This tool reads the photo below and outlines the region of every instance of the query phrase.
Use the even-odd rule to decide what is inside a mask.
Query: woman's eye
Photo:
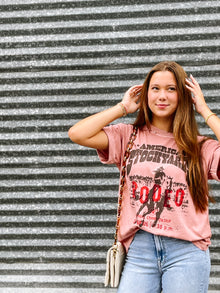
[[[171,87],[170,86],[169,91],[175,91],[177,89],[175,87]]]
[[[158,90],[160,88],[156,87],[152,87],[153,90]]]

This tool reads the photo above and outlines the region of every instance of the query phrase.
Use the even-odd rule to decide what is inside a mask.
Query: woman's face
[[[161,125],[165,129],[170,127],[173,120],[174,114],[177,108],[178,102],[177,84],[173,73],[169,71],[158,71],[153,74],[150,81],[148,92],[148,105],[152,113],[152,124],[156,126]]]

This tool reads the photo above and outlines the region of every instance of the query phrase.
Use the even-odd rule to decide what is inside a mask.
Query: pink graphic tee
[[[174,138],[172,133],[164,131],[152,126],[150,131],[146,126],[142,130],[138,130],[137,135],[126,166],[126,183],[124,189],[119,233],[118,238],[124,245],[127,251],[137,230],[142,229],[153,234],[181,239],[192,242],[202,250],[206,250],[210,243],[211,233],[208,210],[204,213],[196,212],[188,187],[186,180],[186,175],[187,167],[181,161]],[[109,150],[105,152],[98,150],[98,154],[101,161],[106,164],[116,164],[120,171],[126,146],[133,128],[133,125],[120,124],[110,126],[103,128],[109,139]],[[203,145],[201,154],[203,158],[206,176],[203,180],[214,179],[220,181],[220,143],[214,140],[207,140]]]

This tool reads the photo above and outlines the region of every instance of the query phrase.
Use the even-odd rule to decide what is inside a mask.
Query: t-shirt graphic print
[[[169,230],[173,230],[172,226],[169,225],[171,219],[161,218],[164,209],[170,212],[174,211],[175,208],[181,208],[183,213],[188,204],[187,195],[187,185],[177,180],[179,179],[166,173],[167,165],[173,165],[186,172],[187,170],[186,166],[182,164],[179,154],[175,149],[168,148],[158,145],[147,145],[143,144],[139,149],[132,150],[127,165],[127,173],[131,188],[130,193],[130,200],[131,206],[137,207],[136,217],[134,221],[139,227],[145,226],[146,227],[154,227],[157,225],[158,229]],[[130,172],[133,164],[146,164],[146,162],[155,162],[157,165],[153,171],[152,176],[146,176],[138,174],[130,176]]]

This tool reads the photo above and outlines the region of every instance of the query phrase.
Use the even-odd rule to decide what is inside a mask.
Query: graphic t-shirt
[[[142,229],[153,234],[181,239],[193,242],[197,246],[205,251],[210,244],[211,233],[208,210],[203,213],[196,211],[188,187],[186,180],[186,173],[187,169],[186,165],[182,163],[173,134],[159,129],[153,126],[152,125],[150,131],[146,126],[139,130],[126,165],[126,183],[124,188],[118,240],[122,242],[127,250],[137,230]],[[105,127],[104,130],[108,137],[109,143],[109,151],[103,151],[98,150],[98,154],[102,162],[106,164],[116,164],[120,171],[124,154],[133,126],[124,124],[118,124]],[[203,158],[205,174],[204,180],[213,179],[220,180],[220,143],[212,139],[207,141],[203,144],[201,155]]]

